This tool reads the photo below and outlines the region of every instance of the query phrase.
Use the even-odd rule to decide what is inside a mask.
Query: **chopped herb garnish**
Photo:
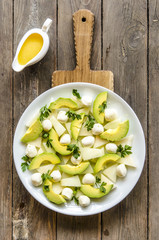
[[[24,173],[29,167],[29,166],[28,162],[25,162],[21,163],[21,168]]]
[[[101,183],[101,179],[97,176],[96,177],[96,183]]]
[[[30,158],[26,155],[22,157],[22,160],[26,161],[22,163],[21,164],[21,168],[23,172],[27,170],[29,167],[30,162]]]
[[[47,132],[43,132],[42,134],[42,138],[46,139],[47,137],[48,139],[49,133]]]
[[[51,111],[48,107],[47,109],[47,105],[43,106],[40,110],[40,121],[42,121],[46,118],[48,117],[51,112]]]
[[[53,179],[52,178],[49,174],[50,170],[49,172],[49,169],[47,173],[43,173],[41,176],[43,182],[48,179],[49,180]]]
[[[75,96],[79,99],[81,99],[81,97],[77,90],[78,89],[73,89],[72,94]]]
[[[71,117],[73,121],[76,117],[78,121],[80,119],[82,118],[80,114],[76,114],[75,112],[71,111],[67,111],[66,114],[70,119]]]
[[[26,155],[21,158],[25,161],[29,161],[29,157]]]
[[[53,148],[52,143],[50,142],[54,141],[52,139],[48,139],[46,143],[46,145],[49,149],[49,147]]]
[[[85,126],[86,128],[87,126],[87,131],[90,131],[93,127],[95,123],[95,119],[92,115],[88,114],[90,115],[86,115],[88,119],[87,120]]]
[[[118,144],[117,152],[121,153],[121,157],[123,158],[127,155],[128,155],[132,154],[131,149],[133,148],[131,146],[127,145],[124,146],[124,147],[120,144],[119,146]]]
[[[73,195],[72,200],[74,200],[74,201],[78,206],[79,202],[79,201],[77,197],[76,196],[77,192],[79,188],[77,187],[76,186],[73,192]]]
[[[49,186],[50,185],[44,185],[44,189],[48,192],[50,191]]]
[[[101,184],[99,189],[100,189],[101,192],[106,193],[106,189],[103,187],[107,184],[105,182],[101,182],[103,183]]]
[[[99,105],[98,109],[99,107],[99,113],[105,112],[104,111],[107,106],[107,102],[105,101],[100,105]]]
[[[77,159],[80,155],[79,151],[79,147],[74,144],[70,144],[68,145],[67,146],[67,150],[72,151],[73,151],[73,156]]]

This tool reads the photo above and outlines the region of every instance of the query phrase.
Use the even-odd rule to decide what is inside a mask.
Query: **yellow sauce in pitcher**
[[[34,33],[32,34],[26,39],[19,52],[18,56],[18,60],[19,64],[24,65],[26,64],[37,55],[40,51],[43,45],[43,39],[41,35],[37,33]]]

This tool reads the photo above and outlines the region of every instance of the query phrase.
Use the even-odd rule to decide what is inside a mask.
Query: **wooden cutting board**
[[[52,77],[52,87],[62,84],[70,82],[87,82],[96,84],[101,85],[111,90],[115,90],[114,89],[113,73],[110,71],[94,71],[90,69],[90,62],[91,52],[93,33],[94,19],[94,15],[91,11],[83,9],[78,11],[73,14],[74,32],[75,49],[76,53],[76,67],[74,70],[70,71],[65,71],[57,70],[59,71],[54,71]]]

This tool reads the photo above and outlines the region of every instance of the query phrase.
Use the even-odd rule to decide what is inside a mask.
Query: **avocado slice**
[[[43,129],[42,125],[39,119],[36,119],[27,130],[23,137],[21,139],[22,142],[26,143],[34,140],[38,138]]]
[[[99,106],[102,105],[103,102],[107,101],[107,92],[101,92],[103,93],[99,93],[94,101],[93,106],[93,115],[95,119],[98,123],[103,124],[104,122],[104,112],[101,112],[100,114],[100,110]]]
[[[126,120],[126,121],[119,123],[118,127],[114,129],[109,129],[102,133],[100,136],[102,139],[105,139],[109,141],[118,141],[125,137],[127,135],[129,128],[129,120]]]
[[[60,195],[55,193],[52,189],[53,185],[53,183],[47,179],[47,181],[46,179],[43,185],[43,191],[45,195],[48,199],[50,201],[56,204],[61,204],[66,202],[64,198]]]
[[[60,153],[62,155],[68,155],[72,153],[72,151],[68,151],[67,148],[67,146],[64,146],[60,144],[58,135],[57,135],[56,131],[52,128],[49,133],[49,140],[51,140],[51,143],[56,152]]]
[[[73,120],[70,127],[71,131],[71,134],[74,140],[78,140],[77,139],[79,135],[80,130],[84,119],[85,113],[81,113],[81,115],[80,113],[81,119],[78,120],[77,118]]]
[[[33,158],[29,166],[29,170],[33,170],[39,168],[41,164],[45,161],[47,161],[53,164],[55,164],[60,163],[60,159],[56,154],[47,152],[43,152],[45,153],[42,153]]]
[[[99,158],[98,159],[95,165],[94,169],[94,173],[97,173],[104,168],[104,165],[110,161],[116,161],[120,159],[120,156],[116,154],[105,154],[105,155]]]
[[[58,108],[64,107],[73,109],[77,109],[78,107],[77,103],[72,100],[69,98],[58,98],[58,99],[50,104],[49,108],[51,111],[55,109],[60,109]]]
[[[88,162],[85,162],[81,163],[77,166],[73,166],[68,164],[64,165],[61,165],[59,166],[60,170],[68,174],[73,175],[80,174],[85,171],[88,167],[90,163]]]
[[[110,192],[113,187],[113,184],[110,185],[106,184],[107,185],[103,186],[106,190],[106,192],[105,193],[101,191],[100,190],[100,189],[92,187],[91,185],[81,185],[80,191],[85,195],[91,198],[100,198],[106,195]]]

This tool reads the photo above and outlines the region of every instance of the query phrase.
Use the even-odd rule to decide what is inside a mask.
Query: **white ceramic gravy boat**
[[[18,47],[17,48],[16,52],[12,65],[13,70],[17,72],[19,72],[23,70],[26,67],[34,64],[41,60],[46,54],[49,48],[49,46],[50,42],[49,37],[47,33],[52,23],[52,20],[49,18],[47,18],[43,25],[41,29],[39,28],[34,28],[28,31],[23,37],[19,43]],[[26,39],[33,33],[35,33],[40,34],[43,39],[43,44],[41,49],[38,54],[24,65],[21,65],[18,61],[18,55]]]

